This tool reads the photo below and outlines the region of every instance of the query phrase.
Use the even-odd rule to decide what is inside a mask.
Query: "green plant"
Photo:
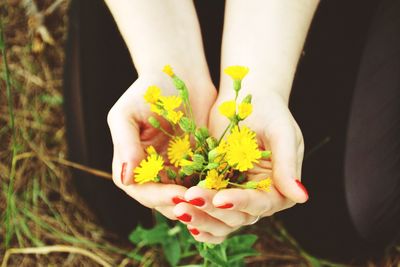
[[[259,255],[257,251],[252,248],[257,239],[256,235],[247,234],[239,235],[229,238],[219,245],[215,245],[197,242],[189,233],[185,225],[179,222],[174,225],[170,226],[167,220],[161,214],[156,214],[156,223],[154,227],[150,229],[145,229],[139,225],[129,236],[130,241],[136,245],[136,248],[128,255],[137,261],[144,262],[144,256],[140,253],[143,249],[158,246],[162,249],[165,259],[171,266],[189,267],[210,266],[216,266],[237,267],[244,266],[244,258]],[[200,255],[204,260],[203,264],[199,264],[177,265],[185,261],[190,262],[196,255]]]

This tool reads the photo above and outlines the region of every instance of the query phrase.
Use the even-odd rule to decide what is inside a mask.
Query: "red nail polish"
[[[199,207],[204,205],[205,204],[205,200],[202,198],[197,198],[190,200],[189,203],[196,206],[200,206]]]
[[[227,203],[219,206],[217,206],[217,208],[224,209],[232,208],[233,206],[233,204],[231,203]]]
[[[194,235],[198,235],[200,233],[199,230],[195,229],[197,228],[193,228],[188,230]]]
[[[124,183],[126,183],[125,179],[126,175],[125,177],[127,164],[125,161],[122,165],[121,174],[121,181],[125,186],[126,184]]]
[[[305,194],[306,194],[307,198],[307,200],[309,196],[307,191],[303,184],[302,184],[300,180],[296,179],[295,180],[295,181],[300,188],[302,189]]]
[[[182,202],[186,202],[186,200],[180,197],[176,196],[172,198],[172,202],[175,204],[178,204]]]
[[[178,219],[184,222],[190,222],[192,220],[192,216],[186,213],[183,214],[179,216],[177,216]]]

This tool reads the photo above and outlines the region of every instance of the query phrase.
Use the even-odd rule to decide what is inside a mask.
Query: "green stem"
[[[231,127],[232,126],[232,122],[229,123],[229,124],[222,134],[218,141],[218,145],[220,143],[227,132]]]
[[[246,188],[246,186],[241,184],[239,184],[232,182],[227,182],[230,184],[238,187],[245,188]]]
[[[164,128],[160,126],[159,129],[165,134],[171,138],[174,138],[174,136],[167,132]]]

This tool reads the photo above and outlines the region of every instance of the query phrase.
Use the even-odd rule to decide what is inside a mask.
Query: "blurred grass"
[[[93,172],[96,171],[65,160],[67,151],[62,103],[62,79],[64,56],[64,44],[66,37],[67,14],[68,0],[43,0],[39,1],[19,0],[0,0],[1,27],[0,48],[1,52],[0,89],[0,174],[2,187],[0,198],[1,223],[0,228],[0,263],[8,256],[8,266],[165,266],[165,261],[159,258],[160,250],[156,248],[139,252],[143,255],[141,263],[128,256],[133,248],[98,225],[95,218],[76,193],[71,183],[68,167],[74,167]],[[303,251],[285,231],[281,225],[272,218],[245,230],[258,234],[260,239],[256,247],[263,255],[249,259],[248,266],[340,266],[315,258]],[[395,247],[388,251],[387,257],[379,262],[367,262],[367,266],[400,266],[400,249]],[[190,263],[195,263],[199,258],[194,256]],[[100,176],[107,177],[108,174],[100,172]]]

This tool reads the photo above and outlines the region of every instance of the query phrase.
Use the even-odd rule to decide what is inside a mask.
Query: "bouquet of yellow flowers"
[[[219,112],[229,120],[229,124],[223,133],[218,139],[210,135],[209,130],[204,127],[197,127],[193,117],[192,108],[189,99],[189,91],[185,84],[174,72],[170,65],[166,65],[163,70],[171,79],[178,92],[178,95],[168,96],[161,95],[161,89],[155,85],[149,86],[144,96],[145,101],[150,105],[150,109],[155,115],[148,118],[150,125],[164,133],[169,139],[166,158],[160,155],[152,145],[146,148],[147,155],[134,170],[134,181],[140,184],[148,182],[160,182],[162,174],[177,183],[185,184],[189,181],[188,186],[198,185],[204,188],[218,190],[230,187],[257,189],[268,191],[272,184],[272,180],[268,177],[260,181],[247,181],[244,173],[251,168],[262,159],[267,159],[272,155],[270,150],[260,150],[256,138],[256,133],[247,127],[239,124],[252,113],[251,95],[247,95],[239,103],[238,98],[243,78],[247,75],[249,68],[242,66],[230,66],[223,71],[232,78],[235,98],[220,105]],[[171,125],[170,129],[163,128],[160,122],[163,118]]]

